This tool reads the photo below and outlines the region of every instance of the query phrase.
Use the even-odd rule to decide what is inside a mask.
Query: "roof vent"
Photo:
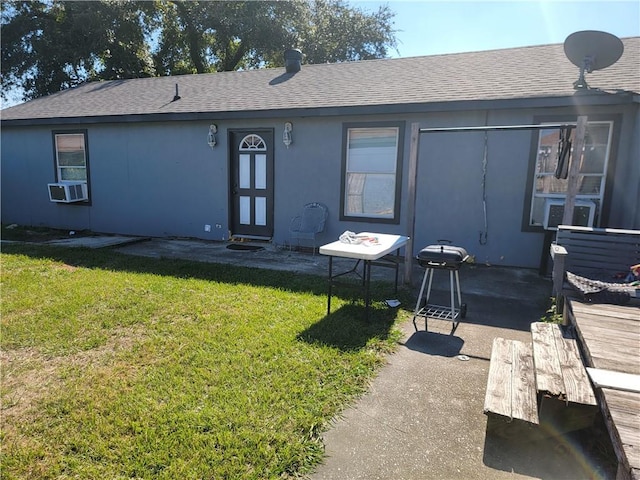
[[[288,73],[295,73],[301,70],[302,52],[297,49],[289,49],[284,52],[284,56],[286,71]]]

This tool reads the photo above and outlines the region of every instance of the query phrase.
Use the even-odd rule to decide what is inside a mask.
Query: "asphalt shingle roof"
[[[568,97],[574,95],[573,82],[578,79],[579,69],[566,58],[562,44],[546,45],[466,53],[328,64],[305,65],[295,74],[287,74],[283,68],[109,81],[93,82],[2,110],[2,121],[35,119],[202,113],[221,114],[233,112],[257,113],[281,110],[338,109],[361,107],[438,104],[453,102]],[[623,39],[624,53],[618,62],[607,68],[586,75],[590,87],[612,92],[619,90],[640,93],[640,37]],[[172,101],[177,83],[181,100]]]

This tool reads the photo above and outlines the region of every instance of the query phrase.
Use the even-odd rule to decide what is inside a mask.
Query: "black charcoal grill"
[[[452,270],[458,270],[468,257],[467,251],[463,248],[449,245],[440,244],[436,245],[431,245],[424,248],[417,254],[417,260],[422,267]]]
[[[464,248],[443,244],[428,246],[420,250],[416,258],[420,266],[424,267],[425,271],[413,318],[414,326],[417,332],[416,318],[420,317],[425,319],[425,330],[427,330],[427,322],[429,318],[443,320],[448,320],[452,322],[452,334],[458,326],[459,320],[466,317],[467,306],[461,302],[461,295],[459,279],[459,269],[469,256]],[[450,279],[450,306],[429,304],[434,272],[438,270],[448,270]]]

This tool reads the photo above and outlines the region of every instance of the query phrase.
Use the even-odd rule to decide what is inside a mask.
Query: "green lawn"
[[[126,256],[115,252],[15,244],[2,248],[2,389],[2,477],[8,479],[80,478],[85,479],[146,478],[151,479],[262,479],[295,477],[309,471],[323,456],[321,437],[332,417],[361,394],[400,336],[394,324],[410,314],[375,304],[369,322],[363,319],[362,307],[346,298],[334,298],[331,315],[326,317],[326,278],[213,264]]]

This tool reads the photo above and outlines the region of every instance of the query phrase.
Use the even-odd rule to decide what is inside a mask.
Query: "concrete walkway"
[[[551,292],[550,281],[529,270],[481,266],[465,266],[459,271],[463,300],[468,306],[467,316],[452,335],[450,322],[430,320],[427,332],[423,321],[416,332],[410,319],[402,324],[403,339],[396,353],[389,356],[388,363],[373,381],[369,392],[344,411],[325,434],[326,459],[308,479],[313,480],[352,480],[475,479],[521,479],[528,478],[561,479],[606,478],[605,467],[581,452],[577,444],[566,437],[535,444],[525,437],[506,441],[485,435],[486,416],[482,413],[492,340],[495,336],[526,341],[530,340],[530,323],[539,320],[547,308]],[[226,244],[187,240],[150,239],[111,247],[122,253],[160,258],[181,258],[209,262],[219,262],[321,275],[327,275],[328,262],[325,256],[291,252],[268,245],[257,251],[236,251],[227,249]],[[447,304],[448,274],[437,272],[433,302]],[[416,266],[411,287],[417,293],[424,270]],[[374,277],[390,279],[391,270],[373,268]]]
[[[451,336],[450,322],[430,321],[428,333],[420,323],[418,333],[409,321],[403,325],[404,341],[373,382],[368,393],[346,410],[325,435],[326,460],[310,478],[314,480],[345,479],[518,479],[523,478],[564,479],[605,478],[602,466],[591,464],[576,443],[568,443],[567,437],[533,444],[525,437],[507,441],[486,435],[486,416],[482,414],[492,341],[495,336],[530,341],[529,324],[540,319],[549,294],[548,285],[534,274],[497,268],[461,271],[463,298],[470,308],[467,317]],[[486,279],[486,292],[466,293],[474,290],[474,280]]]

